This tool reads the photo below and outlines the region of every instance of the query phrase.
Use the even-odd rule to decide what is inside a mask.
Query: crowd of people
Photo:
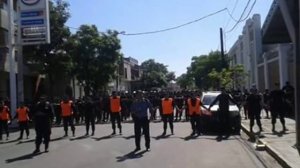
[[[264,93],[260,93],[254,88],[250,89],[250,93],[246,90],[242,91],[230,91],[229,93],[222,87],[222,93],[212,102],[210,106],[205,107],[201,101],[202,91],[162,92],[153,91],[147,92],[138,91],[131,93],[122,93],[114,92],[110,95],[106,92],[98,96],[87,96],[81,99],[74,100],[66,96],[61,99],[56,99],[51,103],[45,96],[41,96],[39,100],[34,104],[27,104],[21,103],[16,110],[16,115],[12,117],[9,107],[9,101],[0,101],[0,140],[2,140],[2,131],[5,130],[7,140],[9,136],[8,124],[14,119],[18,121],[20,129],[20,134],[19,139],[23,138],[24,130],[26,133],[26,137],[29,138],[29,126],[31,121],[33,121],[36,134],[36,138],[35,142],[36,146],[35,153],[40,152],[40,146],[43,141],[45,145],[45,151],[48,151],[51,131],[51,127],[54,125],[58,126],[63,125],[65,136],[69,136],[69,126],[73,136],[75,136],[77,124],[85,124],[86,128],[86,136],[95,134],[95,124],[111,122],[112,128],[112,135],[116,134],[117,128],[120,134],[122,134],[122,122],[130,120],[134,122],[134,130],[135,134],[136,150],[140,150],[140,139],[141,135],[145,135],[145,146],[147,150],[150,150],[149,122],[152,120],[161,120],[163,123],[162,136],[166,136],[168,124],[170,129],[170,133],[174,135],[174,130],[173,121],[190,121],[192,130],[190,136],[199,136],[203,133],[200,126],[202,109],[209,111],[214,104],[219,103],[219,113],[220,123],[222,130],[217,138],[222,138],[222,133],[228,137],[230,133],[228,116],[229,114],[229,101],[237,105],[238,107],[243,109],[245,119],[250,119],[250,130],[252,133],[255,119],[260,131],[264,131],[260,122],[262,109],[264,110],[268,119],[270,110],[271,114],[271,122],[273,126],[273,131],[275,131],[275,125],[278,115],[283,127],[282,131],[286,131],[285,122],[284,118],[293,105],[293,87],[287,82],[286,86],[282,89],[276,84],[277,89],[270,91],[266,89]]]

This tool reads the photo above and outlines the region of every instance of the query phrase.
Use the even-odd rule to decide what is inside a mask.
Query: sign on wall
[[[49,12],[49,0],[21,0],[20,3],[20,13],[19,18],[20,21],[19,26],[20,24],[21,45],[34,45],[50,43],[50,33]]]

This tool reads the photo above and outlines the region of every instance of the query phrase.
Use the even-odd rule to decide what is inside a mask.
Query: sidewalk
[[[258,142],[258,143],[265,144],[265,148],[267,152],[275,158],[283,167],[294,168],[299,168],[300,166],[300,153],[294,146],[296,141],[295,122],[294,120],[286,118],[286,126],[288,130],[285,134],[280,131],[282,130],[282,126],[278,118],[275,126],[277,131],[273,134],[272,129],[271,119],[261,119],[262,124],[263,128],[263,132],[260,134],[257,133],[259,129],[258,128],[255,122],[255,125],[253,129],[254,133],[250,133],[249,124],[249,119],[247,120],[242,120],[242,127],[243,131],[247,133],[251,138],[255,138]]]

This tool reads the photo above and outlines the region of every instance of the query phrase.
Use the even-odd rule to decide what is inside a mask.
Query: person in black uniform
[[[248,108],[248,116],[250,120],[250,132],[253,132],[254,120],[256,120],[256,122],[259,128],[260,132],[262,131],[262,127],[260,119],[261,112],[262,106],[262,100],[260,95],[258,94],[257,89],[253,88],[251,88],[250,92],[252,93],[247,97],[246,101]]]
[[[91,124],[92,133],[91,136],[94,136],[95,128],[95,105],[91,98],[89,97],[87,97],[85,101],[84,108],[85,106],[85,116],[86,132],[86,136],[90,135],[89,134],[89,130]]]
[[[220,122],[219,134],[217,138],[218,141],[222,140],[224,134],[225,136],[224,140],[225,139],[227,139],[230,135],[231,131],[230,126],[231,124],[229,118],[229,101],[239,106],[231,96],[226,91],[224,87],[222,87],[221,90],[221,94],[218,95],[215,99],[210,105],[208,109],[210,110],[212,106],[218,102],[219,102],[219,109],[217,114],[219,118]]]
[[[275,128],[276,120],[278,116],[278,114],[283,128],[282,130],[283,132],[287,130],[285,125],[285,121],[284,116],[285,118],[284,105],[285,102],[284,97],[284,93],[283,91],[279,89],[279,84],[277,83],[275,83],[275,87],[277,87],[278,88],[272,91],[271,90],[270,97],[270,106],[272,125],[272,131],[275,132]]]
[[[266,118],[269,119],[269,105],[270,93],[268,89],[265,89],[265,92],[263,94],[263,99],[264,105],[263,106],[264,110],[266,113]]]
[[[176,97],[175,98],[175,107],[176,111],[175,116],[175,121],[181,121],[183,111],[184,107],[184,102],[185,102],[184,98],[181,93],[177,93]]]
[[[51,132],[51,127],[53,116],[54,116],[49,102],[48,101],[47,102],[45,97],[41,97],[39,102],[36,105],[34,115],[35,129],[36,133],[36,137],[35,141],[36,147],[33,153],[39,153],[40,151],[40,146],[42,142],[42,140],[45,145],[45,152],[48,152],[50,138]]]

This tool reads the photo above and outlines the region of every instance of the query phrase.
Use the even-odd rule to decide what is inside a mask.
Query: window
[[[128,78],[127,73],[127,68],[124,68],[124,76],[126,80]]]
[[[6,45],[8,41],[8,32],[5,30],[0,28],[0,47],[6,46]]]
[[[2,8],[4,8],[4,4],[7,3],[7,0],[0,0],[0,8],[4,9]]]

